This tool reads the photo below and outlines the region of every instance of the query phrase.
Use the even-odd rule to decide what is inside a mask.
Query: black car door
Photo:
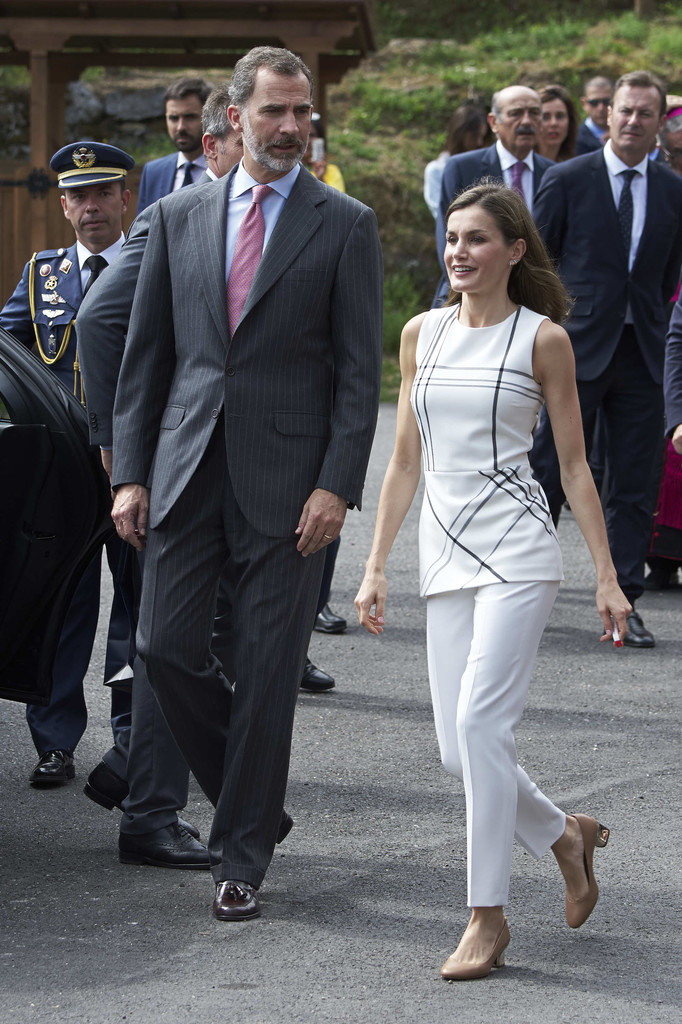
[[[0,329],[0,574],[0,697],[47,705],[52,687],[52,663],[69,602],[82,572],[112,530],[110,490],[98,451],[89,446],[85,410],[44,365],[4,330]]]

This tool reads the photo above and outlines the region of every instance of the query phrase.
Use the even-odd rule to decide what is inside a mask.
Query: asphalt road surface
[[[92,804],[81,792],[87,775],[109,743],[101,631],[87,682],[90,724],[77,752],[77,780],[55,791],[31,790],[26,779],[36,759],[20,705],[0,701],[3,810],[0,819],[0,1022],[67,1024],[153,1024],[202,1021],[208,1024],[295,1024],[299,1022],[518,1024],[643,1024],[682,1021],[682,848],[680,822],[680,621],[682,590],[646,594],[638,606],[658,642],[654,650],[636,651],[599,644],[591,562],[570,513],[559,524],[567,576],[543,640],[518,741],[520,762],[560,806],[594,815],[613,830],[608,847],[594,855],[602,897],[590,921],[575,933],[564,923],[562,883],[551,854],[536,864],[520,847],[514,853],[509,919],[512,933],[506,967],[480,982],[445,984],[438,969],[455,947],[467,920],[463,789],[440,766],[430,707],[424,649],[424,602],[417,597],[417,501],[390,557],[387,632],[378,639],[358,631],[352,605],[370,543],[379,486],[392,446],[396,408],[383,405],[366,492],[365,511],[348,515],[330,604],[349,619],[349,631],[339,637],[312,636],[312,660],[336,676],[336,690],[324,695],[300,695],[287,802],[297,826],[276,853],[261,893],[264,913],[257,922],[220,924],[209,913],[214,889],[207,873],[119,865],[117,854],[118,817]],[[211,808],[195,784],[185,816],[208,834]]]

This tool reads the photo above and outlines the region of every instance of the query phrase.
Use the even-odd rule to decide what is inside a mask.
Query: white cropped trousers
[[[517,763],[515,732],[522,715],[539,642],[560,586],[557,582],[496,583],[427,597],[427,642],[429,675],[437,736],[444,767],[464,781],[467,825],[468,905],[472,907],[505,905],[508,895],[514,834],[532,857],[540,858],[564,832],[566,816],[531,781]]]

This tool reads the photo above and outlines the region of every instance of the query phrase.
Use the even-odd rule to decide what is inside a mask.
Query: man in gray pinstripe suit
[[[147,550],[137,643],[165,716],[196,778],[216,808],[209,848],[216,891],[214,914],[222,920],[245,920],[261,913],[257,891],[268,867],[282,818],[295,704],[323,566],[322,550],[341,531],[347,506],[359,505],[375,425],[380,381],[382,268],[376,218],[364,205],[321,184],[300,165],[310,125],[312,82],[306,65],[286,50],[259,46],[237,62],[231,85],[230,122],[244,137],[244,160],[221,182],[178,192],[156,203],[135,299],[115,407],[113,477],[116,494],[113,516],[120,536]],[[271,186],[262,206],[265,225],[264,251],[235,329],[229,332],[226,291],[240,226],[256,184]],[[232,660],[235,674],[234,695],[210,648],[217,582],[222,571],[229,573],[234,588]]]

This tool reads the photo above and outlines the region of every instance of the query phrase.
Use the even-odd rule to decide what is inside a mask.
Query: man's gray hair
[[[682,114],[679,114],[671,118],[668,118],[664,123],[659,133],[659,140],[664,149],[666,149],[667,143],[667,138],[669,133],[675,133],[682,130]]]
[[[231,102],[239,108],[243,108],[254,92],[257,72],[260,68],[264,67],[280,75],[296,76],[303,73],[310,83],[311,103],[313,92],[313,81],[312,74],[301,58],[287,49],[267,46],[260,46],[252,49],[236,63],[229,88]]]
[[[215,88],[203,105],[201,118],[202,122],[202,133],[209,133],[219,140],[223,140],[233,130],[227,116],[227,108],[230,103],[230,93],[228,84],[224,84]]]

